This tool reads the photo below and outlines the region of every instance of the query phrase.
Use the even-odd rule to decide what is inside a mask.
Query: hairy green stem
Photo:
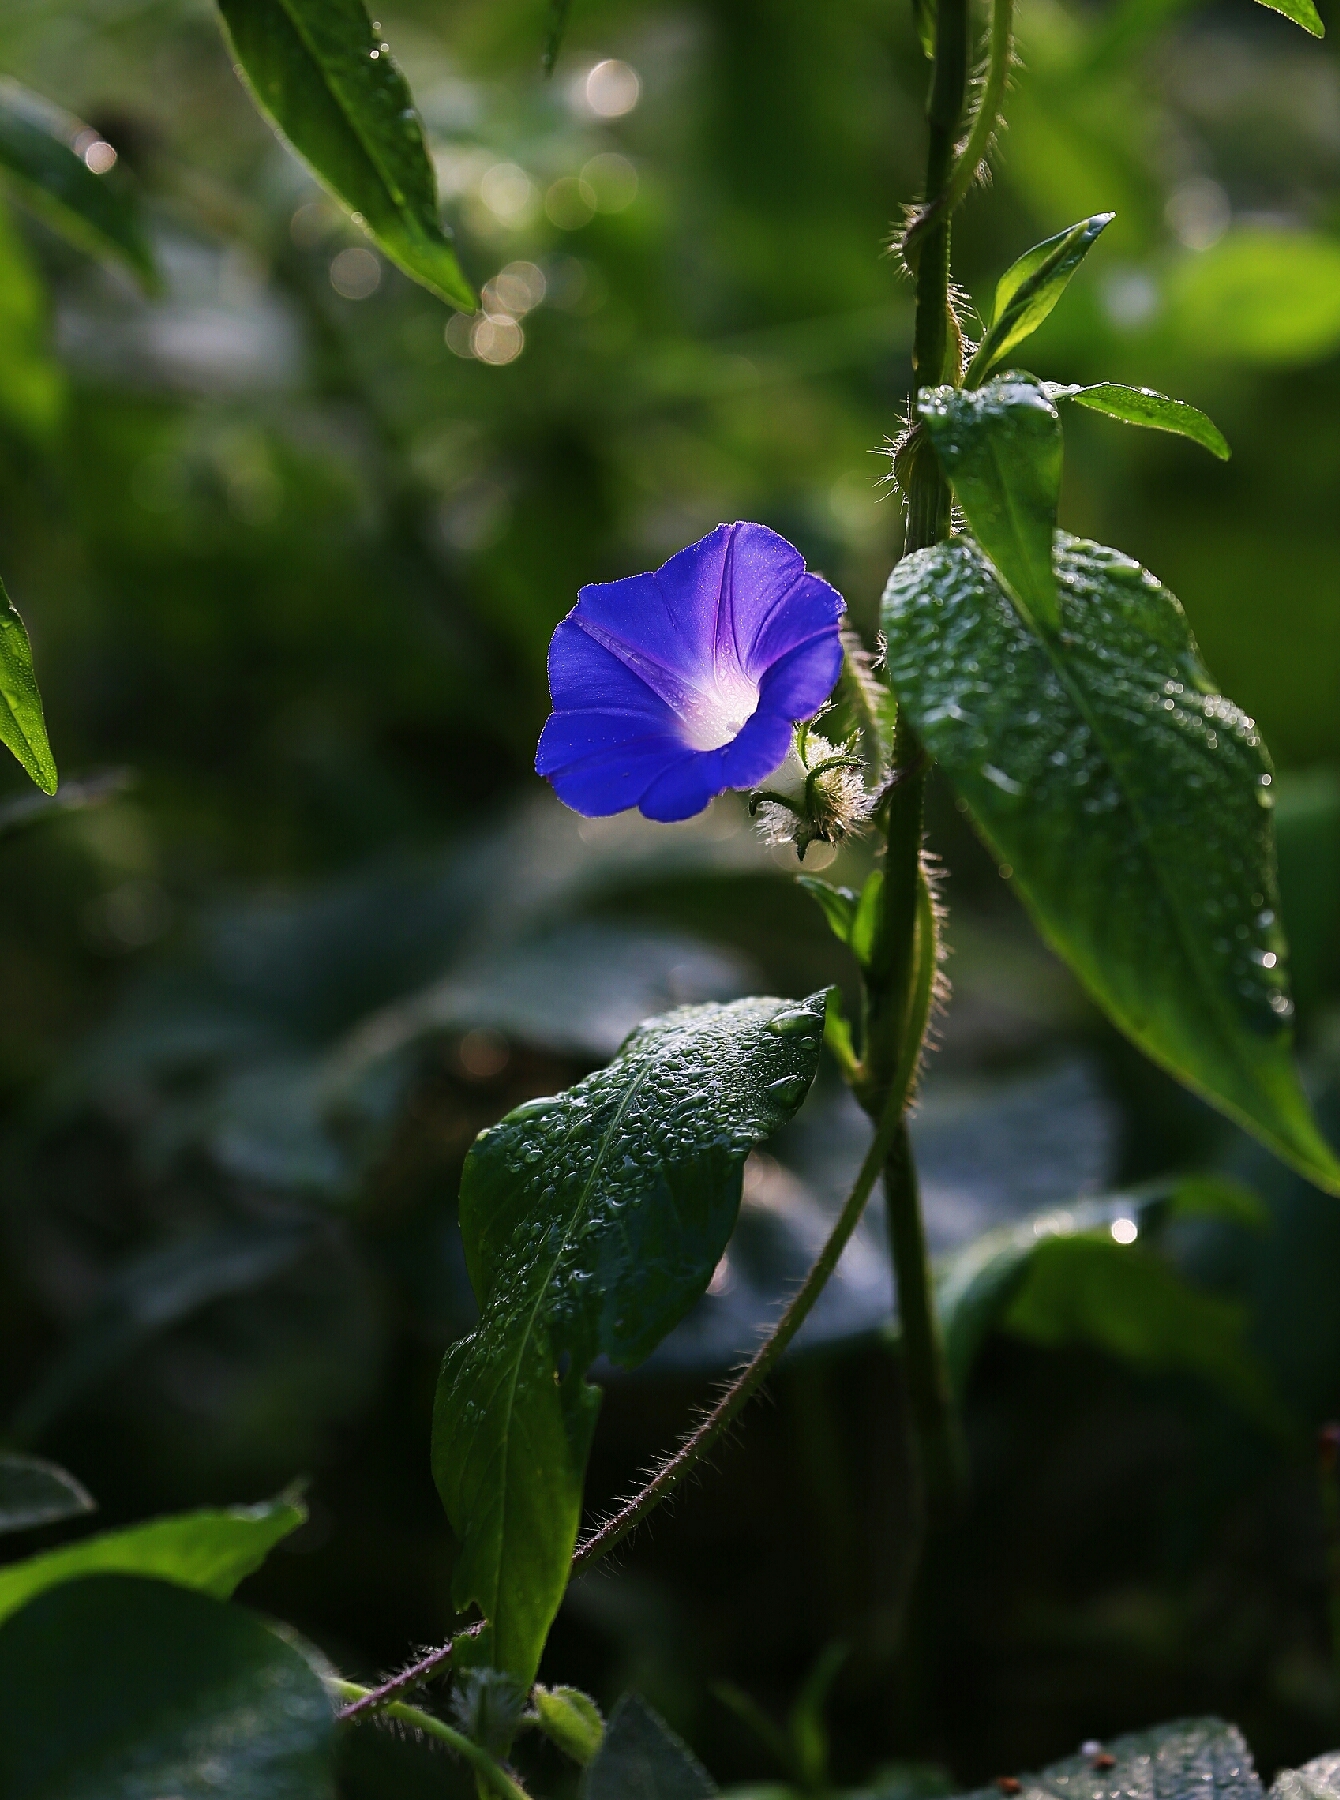
[[[530,1796],[512,1774],[470,1738],[431,1714],[403,1702],[393,1701],[380,1707],[375,1716],[394,1719],[443,1743],[469,1764],[488,1789],[505,1800],[530,1800]],[[328,1679],[327,1686],[334,1696],[346,1703],[339,1716],[345,1719],[353,1717],[352,1709],[370,1697],[375,1691],[341,1679]]]
[[[988,46],[988,60],[970,132],[941,191],[932,199],[928,189],[928,203],[915,220],[903,241],[904,256],[915,262],[926,231],[939,219],[947,219],[966,196],[981,171],[998,126],[1013,55],[1013,0],[993,0]]]
[[[916,1070],[933,992],[936,965],[933,934],[922,934],[922,949],[902,1050],[876,1130],[852,1189],[819,1256],[770,1335],[696,1429],[667,1460],[645,1486],[578,1546],[571,1568],[575,1574],[609,1552],[670,1495],[689,1472],[715,1444],[764,1381],[799,1330],[833,1272],[863,1212],[902,1125],[903,1113]]]

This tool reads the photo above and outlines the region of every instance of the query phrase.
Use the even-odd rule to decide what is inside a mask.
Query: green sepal
[[[1072,401],[1124,423],[1180,435],[1200,445],[1220,460],[1229,460],[1232,451],[1223,435],[1208,416],[1193,406],[1150,389],[1108,382],[1084,386],[1043,382],[1042,389],[1051,402]]]
[[[1053,632],[1060,622],[1052,549],[1062,470],[1062,431],[1058,412],[1040,382],[1028,375],[1006,374],[970,391],[945,386],[920,390],[916,407],[972,532],[1027,622]]]
[[[975,387],[1047,318],[1090,248],[1115,215],[1110,212],[1094,215],[1039,243],[1017,260],[1001,278],[997,286],[991,321],[965,375],[964,386]]]
[[[373,28],[362,0],[219,0],[220,13],[239,67],[257,104],[320,180],[402,271],[453,307],[473,311],[476,299],[460,268],[439,215],[435,174],[408,84]]]

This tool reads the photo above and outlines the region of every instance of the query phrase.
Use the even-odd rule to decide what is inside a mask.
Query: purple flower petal
[[[757,524],[721,526],[650,574],[582,588],[577,605],[554,633],[548,658],[553,711],[538,746],[536,766],[570,807],[592,817],[638,805],[650,819],[689,818],[726,788],[755,786],[785,760],[793,722],[812,716],[829,696],[842,663],[838,627],[844,601],[825,581],[806,572],[801,555],[779,535]]]

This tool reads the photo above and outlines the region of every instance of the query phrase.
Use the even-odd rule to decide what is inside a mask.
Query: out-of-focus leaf
[[[1262,1788],[1241,1732],[1214,1717],[1179,1721],[1118,1738],[1101,1747],[1100,1754],[1079,1753],[1047,1767],[1040,1775],[1021,1774],[1018,1800],[1261,1800]],[[998,1800],[1000,1788],[993,1784],[961,1800]]]
[[[1304,365],[1329,355],[1340,343],[1340,244],[1316,232],[1242,225],[1231,228],[1219,242],[1180,261],[1168,276],[1167,293],[1169,323],[1189,352],[1268,366]]]
[[[1039,327],[1054,308],[1083,258],[1115,215],[1109,212],[1094,215],[1039,243],[1012,264],[998,282],[991,321],[965,375],[965,387],[975,387],[1004,362],[1013,350]]]
[[[1340,1800],[1340,1751],[1334,1751],[1318,1757],[1299,1768],[1282,1770],[1277,1775],[1269,1791],[1271,1800]]]
[[[258,1568],[274,1545],[304,1522],[307,1511],[295,1498],[283,1497],[256,1505],[198,1511],[158,1519],[92,1537],[0,1568],[0,1620],[6,1619],[43,1591],[85,1576],[110,1573],[148,1577],[196,1590],[220,1600],[228,1599],[239,1582]]]
[[[529,1686],[563,1591],[579,1522],[583,1477],[601,1394],[585,1377],[598,1353],[628,1367],[644,1359],[705,1289],[736,1222],[746,1153],[795,1115],[813,1080],[821,1050],[825,995],[802,1002],[762,999],[678,1010],[638,1028],[612,1063],[558,1097],[521,1106],[477,1140],[462,1173],[460,1214],[470,1276],[483,1313],[476,1331],[449,1349],[440,1378],[434,1417],[433,1464],[439,1490],[462,1547],[452,1586],[457,1607],[479,1606],[491,1629],[477,1642],[481,1656]]]
[[[58,775],[47,738],[41,698],[36,684],[30,643],[22,620],[0,581],[0,740],[13,754],[39,788],[48,795],[54,795],[58,784]]]
[[[150,289],[157,286],[157,274],[137,206],[122,186],[92,172],[72,145],[89,128],[11,80],[0,80],[0,176],[25,204],[70,242],[93,256],[121,261]]]
[[[1244,1343],[1249,1312],[1237,1302],[1193,1289],[1164,1259],[1134,1243],[1119,1243],[1109,1235],[1052,1235],[1036,1247],[1002,1322],[1007,1331],[1050,1348],[1072,1343],[1089,1343],[1144,1373],[1187,1373],[1205,1381],[1265,1428],[1278,1431],[1284,1422],[1266,1375]]]
[[[409,87],[360,0],[218,0],[232,47],[258,105],[313,171],[394,263],[413,279],[453,307],[473,311],[476,299],[461,270],[439,216],[435,176]]]
[[[1050,631],[1058,628],[1059,614],[1052,550],[1062,468],[1062,435],[1059,415],[1042,385],[1031,377],[1007,374],[969,391],[946,386],[919,391],[916,406],[972,532],[993,565],[1003,584],[1030,623]]]
[[[603,1739],[605,1728],[604,1721],[596,1702],[581,1690],[566,1685],[549,1688],[537,1683],[531,1693],[540,1728],[565,1754],[584,1767],[597,1752]]]
[[[638,1695],[627,1694],[616,1704],[599,1751],[586,1770],[581,1792],[582,1800],[709,1800],[718,1790],[686,1745]]]
[[[289,1266],[311,1245],[316,1227],[312,1221],[269,1221],[256,1219],[203,1232],[134,1258],[112,1276],[107,1288],[48,1373],[22,1401],[10,1424],[11,1435],[23,1442],[33,1439],[87,1392],[116,1371],[148,1339],[173,1326],[216,1299],[259,1286]]]
[[[1070,400],[1124,423],[1160,430],[1185,437],[1199,444],[1221,460],[1226,460],[1232,455],[1227,441],[1209,417],[1187,403],[1163,395],[1154,390],[1105,382],[1086,386],[1077,386],[1053,383],[1042,384],[1047,397],[1054,402]]]
[[[132,1576],[99,1574],[46,1593],[0,1627],[0,1789],[8,1800],[143,1800],[159,1795],[191,1800],[227,1795],[252,1800],[333,1800],[331,1762],[334,1710],[317,1675],[304,1657],[255,1616],[199,1593]]]
[[[0,1451],[0,1534],[52,1523],[78,1516],[95,1508],[95,1502],[75,1478],[57,1465],[36,1457]]]
[[[66,396],[63,373],[49,351],[46,327],[47,300],[38,271],[4,207],[0,205],[0,416],[31,438],[47,439],[60,416]]]
[[[1062,630],[1044,640],[1026,629],[978,548],[962,538],[917,553],[895,566],[882,608],[890,688],[969,806],[977,827],[1015,882],[1041,930],[1119,1027],[1144,1051],[1324,1188],[1340,1193],[1340,1166],[1315,1126],[1292,1060],[1285,942],[1279,925],[1271,809],[1273,772],[1253,721],[1212,687],[1177,601],[1134,561],[1108,549],[1058,533],[1056,555]]]

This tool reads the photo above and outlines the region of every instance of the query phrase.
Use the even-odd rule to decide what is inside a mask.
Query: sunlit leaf
[[[1232,228],[1217,244],[1183,258],[1171,271],[1166,287],[1170,324],[1189,352],[1270,366],[1305,364],[1329,355],[1340,345],[1340,244],[1317,232],[1244,225]]]
[[[1186,403],[1163,395],[1153,390],[1114,383],[1102,383],[1085,386],[1044,383],[1044,390],[1051,402],[1072,401],[1125,423],[1159,430],[1186,437],[1199,444],[1221,460],[1226,460],[1232,455],[1227,441],[1208,416]]]
[[[47,737],[41,698],[37,687],[30,643],[22,620],[0,581],[0,741],[10,750],[39,788],[46,794],[54,794],[58,784],[58,775]]]
[[[905,558],[891,574],[882,608],[890,688],[968,805],[975,822],[1047,937],[1114,1021],[1144,1052],[1252,1132],[1311,1180],[1340,1193],[1340,1167],[1315,1126],[1292,1061],[1286,944],[1279,924],[1271,808],[1273,771],[1253,721],[1213,689],[1177,601],[1137,564],[1115,551],[1058,533],[1055,546],[1062,630],[1044,639],[1027,629],[975,544],[959,538]]]
[[[974,387],[1007,358],[1015,347],[1035,331],[1054,308],[1083,258],[1115,215],[1109,212],[1083,220],[1035,246],[1005,271],[997,286],[992,318],[965,375],[965,386]]]
[[[1297,24],[1310,34],[1319,39],[1325,37],[1325,27],[1312,0],[1258,0],[1259,4],[1282,15]]]
[[[11,80],[0,80],[0,179],[49,226],[86,253],[123,262],[150,288],[158,283],[154,263],[138,209],[124,187],[90,170],[73,146],[89,128]]]
[[[396,265],[440,298],[459,309],[472,310],[476,302],[440,221],[434,172],[409,87],[360,0],[218,0],[234,54],[259,106],[313,171]]]
[[[43,1459],[16,1453],[0,1452],[0,1533],[10,1532],[76,1517],[93,1509],[95,1503],[78,1481],[64,1469]]]
[[[41,1596],[0,1627],[0,1790],[7,1800],[205,1800],[224,1795],[253,1800],[334,1800],[331,1760],[334,1714],[320,1679],[303,1656],[252,1614],[196,1592],[132,1576],[100,1575],[74,1581]]]
[[[802,1002],[764,999],[681,1009],[638,1028],[611,1064],[558,1097],[521,1106],[476,1142],[462,1176],[460,1215],[470,1275],[483,1315],[475,1332],[449,1349],[438,1386],[432,1459],[439,1489],[462,1546],[452,1588],[459,1609],[478,1605],[491,1626],[478,1653],[529,1686],[563,1591],[579,1522],[583,1476],[601,1396],[585,1375],[601,1352],[626,1368],[643,1360],[704,1291],[736,1223],[746,1154],[796,1113],[815,1075],[822,1039],[825,995]]]
[[[86,1575],[112,1573],[154,1577],[225,1600],[243,1578],[257,1570],[275,1544],[302,1524],[307,1514],[299,1502],[283,1497],[254,1506],[192,1512],[163,1518],[94,1536],[0,1568],[0,1620],[6,1619],[43,1591]]]
[[[1261,1800],[1262,1789],[1240,1731],[1216,1718],[1182,1720],[1118,1738],[1050,1765],[1040,1774],[1019,1774],[1018,1800],[1157,1800]],[[961,1800],[999,1800],[1001,1785],[992,1784]]]
[[[1060,619],[1051,551],[1062,469],[1062,432],[1058,413],[1041,384],[1028,376],[1006,375],[968,391],[946,386],[920,390],[916,407],[971,530],[1009,592],[1031,623],[1055,630]]]
[[[587,1769],[582,1788],[582,1800],[709,1800],[718,1790],[686,1745],[638,1695],[627,1694],[618,1702],[611,1716],[601,1747]]]

